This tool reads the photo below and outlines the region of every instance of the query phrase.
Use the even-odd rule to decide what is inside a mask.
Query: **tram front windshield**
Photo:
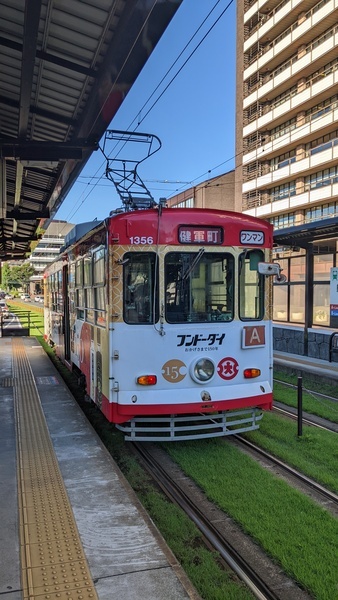
[[[165,308],[166,320],[170,323],[194,322],[229,321],[233,320],[234,300],[234,257],[227,253],[206,252],[202,249],[198,252],[172,252],[167,254],[165,258],[165,283],[166,297]]]

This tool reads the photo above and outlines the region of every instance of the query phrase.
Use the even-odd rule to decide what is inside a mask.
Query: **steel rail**
[[[320,418],[328,423],[328,425],[323,425],[305,417],[303,417],[302,422],[310,426],[316,427],[330,432],[337,433],[337,424],[333,423],[332,422],[332,426],[328,426],[330,422],[326,419],[319,417]],[[285,415],[293,420],[298,420],[298,415],[290,410],[275,405],[274,403],[273,411],[285,414]]]
[[[189,497],[185,493],[170,477],[163,468],[156,460],[146,449],[144,445],[134,442],[133,446],[136,452],[141,458],[147,470],[160,486],[167,496],[184,510],[184,511],[195,524],[207,541],[220,555],[230,568],[234,571],[241,581],[245,582],[248,587],[257,599],[262,600],[279,600],[279,596],[275,594],[260,577],[245,561],[231,545],[217,530],[207,519]]]
[[[322,397],[320,398],[326,399],[332,401],[336,403],[338,402],[338,398],[333,397],[326,394],[322,394],[322,393],[311,390],[308,389],[303,387],[303,391],[312,395]],[[293,384],[274,378],[273,377],[273,381],[284,385],[288,387],[293,387],[291,388],[297,389],[297,385]]]
[[[292,475],[299,480],[338,506],[338,495],[325,488],[320,484],[285,463],[249,441],[243,438],[239,435],[232,436],[240,443],[248,447],[253,450],[260,455],[269,460],[274,464],[281,468]]]

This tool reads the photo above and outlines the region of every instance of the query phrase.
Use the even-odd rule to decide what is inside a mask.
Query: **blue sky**
[[[139,166],[138,173],[156,201],[161,197],[168,198],[194,185],[228,171],[234,168],[235,138],[235,21],[236,2],[227,0],[184,0],[108,128],[154,134],[160,138],[162,145],[161,149]],[[113,183],[104,176],[106,162],[99,149],[92,156],[54,218],[79,223],[107,217],[110,211],[122,205]],[[210,15],[152,97],[153,92],[207,16],[211,11]],[[111,142],[106,147],[107,154],[113,151],[115,144]],[[173,82],[164,90],[174,77]]]

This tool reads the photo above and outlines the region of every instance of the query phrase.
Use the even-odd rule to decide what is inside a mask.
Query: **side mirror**
[[[278,263],[271,263],[259,262],[258,265],[258,273],[266,276],[270,276],[272,275],[276,277],[276,283],[280,284],[286,282],[286,276],[281,274],[282,269]]]

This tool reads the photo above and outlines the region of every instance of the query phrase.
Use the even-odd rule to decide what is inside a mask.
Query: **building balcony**
[[[41,257],[31,255],[29,258],[29,261],[32,266],[35,266],[35,264],[39,264],[43,263],[47,265],[55,261],[55,256],[39,256]]]
[[[282,118],[289,119],[296,115],[302,108],[304,111],[304,105],[308,105],[310,100],[315,103],[317,98],[325,92],[330,93],[333,87],[338,85],[338,69],[329,73],[318,81],[314,82],[310,81],[307,87],[302,91],[296,94],[277,105],[270,110],[247,125],[243,129],[243,137],[246,137],[253,133],[255,130],[271,128],[274,122]]]
[[[276,37],[276,31],[272,35],[271,32],[278,25],[280,25],[279,29],[285,31],[290,23],[296,20],[299,9],[303,2],[303,0],[290,0],[286,2],[282,2],[275,8],[264,16],[260,24],[256,29],[244,43],[244,52],[246,52],[256,43],[270,35],[270,37]],[[264,12],[264,9],[260,11],[260,13]],[[246,18],[244,22],[249,22]],[[282,32],[280,30],[277,35]]]
[[[310,188],[301,194],[295,194],[279,199],[273,199],[269,196],[264,200],[261,194],[256,195],[260,205],[254,206],[254,197],[247,201],[243,200],[243,213],[260,218],[268,218],[279,213],[293,212],[298,209],[307,208],[314,205],[338,200],[338,182],[334,178],[327,183],[323,182],[315,187]]]
[[[57,247],[47,246],[37,246],[32,253],[32,256],[39,253],[58,254],[60,253],[61,246]]]
[[[310,117],[308,121],[298,127],[296,127],[284,134],[282,132],[278,135],[253,149],[243,155],[243,165],[248,164],[257,160],[268,159],[270,154],[282,154],[285,147],[289,150],[294,147],[308,137],[313,136],[333,127],[337,127],[338,121],[338,102],[328,111],[323,111],[323,114],[316,113]]]
[[[264,68],[268,68],[272,64],[281,62],[277,57],[283,53],[290,52],[290,49],[295,49],[302,44],[302,37],[308,41],[309,35],[313,38],[325,30],[330,24],[334,25],[337,21],[335,13],[337,10],[337,0],[323,0],[318,5],[310,10],[307,14],[307,18],[299,24],[297,23],[285,30],[282,34],[277,37],[271,31],[271,37],[275,37],[273,41],[266,44],[250,64],[244,69],[243,80],[247,80],[257,71],[264,71]],[[255,42],[249,38],[245,44],[245,49],[251,47]],[[256,32],[259,37],[258,42],[261,36],[260,32],[262,27]]]
[[[256,190],[274,186],[286,181],[293,180],[299,177],[307,175],[312,171],[328,168],[333,164],[337,164],[338,160],[338,139],[336,139],[310,150],[305,158],[298,161],[294,158],[283,161],[280,167],[277,166],[269,172],[245,182],[243,185],[243,193],[247,193]]]
[[[335,52],[336,57],[338,53],[338,25],[331,29],[331,35],[322,37],[323,41],[314,47],[310,44],[306,53],[299,60],[296,54],[283,65],[281,65],[264,78],[262,77],[256,89],[244,98],[243,105],[244,109],[274,93],[275,94],[277,89],[287,83],[289,85],[294,81],[301,76],[302,72],[311,65],[314,71],[316,61],[319,61],[331,53]]]

